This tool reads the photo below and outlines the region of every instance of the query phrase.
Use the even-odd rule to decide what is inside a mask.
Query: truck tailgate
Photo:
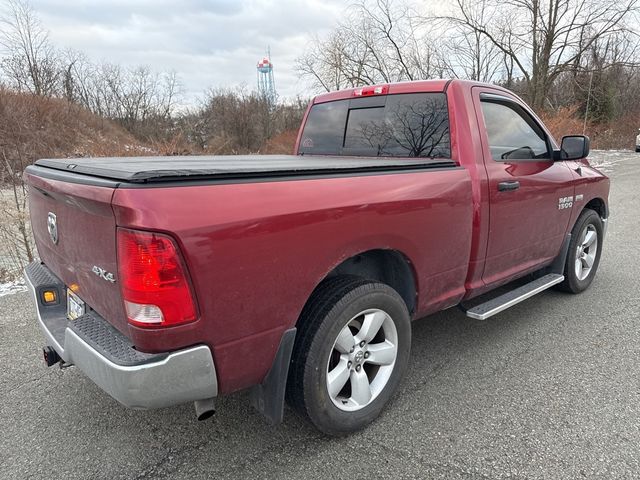
[[[127,324],[117,280],[116,225],[111,205],[114,188],[104,186],[86,185],[43,178],[27,171],[24,176],[29,186],[30,213],[33,232],[40,257],[47,267],[80,297],[84,302],[123,333],[127,334]],[[108,273],[112,273],[114,281],[110,281]]]

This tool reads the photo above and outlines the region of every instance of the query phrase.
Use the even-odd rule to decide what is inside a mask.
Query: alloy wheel
[[[587,224],[580,236],[580,241],[578,242],[575,261],[575,273],[578,280],[583,281],[589,276],[596,258],[598,249],[598,238],[596,229],[593,224]]]
[[[355,411],[366,407],[379,395],[388,383],[393,371],[398,351],[398,333],[394,322],[387,312],[379,309],[367,309],[353,317],[340,331],[332,347],[327,367],[327,388],[330,397],[335,406],[344,411]]]

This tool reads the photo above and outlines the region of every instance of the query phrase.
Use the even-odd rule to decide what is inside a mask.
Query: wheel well
[[[607,208],[605,203],[602,199],[598,198],[594,198],[588,202],[584,207],[593,210],[598,213],[601,218],[607,218],[608,216]]]
[[[352,275],[385,283],[398,292],[403,299],[410,313],[415,312],[417,291],[414,274],[409,260],[400,252],[393,250],[384,250],[380,249],[361,253],[345,260],[328,274],[326,278],[341,275]]]

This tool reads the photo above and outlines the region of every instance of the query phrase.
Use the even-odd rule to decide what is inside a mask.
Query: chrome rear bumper
[[[25,279],[35,302],[39,325],[47,341],[65,362],[75,365],[108,394],[127,407],[143,409],[164,407],[217,396],[218,390],[215,366],[209,346],[200,345],[178,351],[149,354],[137,351],[128,339],[96,313],[92,311],[72,322],[67,320],[65,303],[66,291],[63,284],[42,263],[34,262],[25,269]],[[40,291],[45,288],[57,288],[59,304],[45,307],[40,300]]]

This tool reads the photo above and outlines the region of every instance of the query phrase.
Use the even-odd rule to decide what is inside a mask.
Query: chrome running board
[[[485,320],[555,285],[565,280],[563,275],[551,273],[539,278],[529,283],[490,300],[465,311],[468,317],[480,320]]]

